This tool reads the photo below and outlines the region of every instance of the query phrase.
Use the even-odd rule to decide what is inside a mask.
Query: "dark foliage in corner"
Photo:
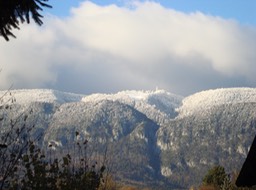
[[[202,184],[199,189],[200,190],[255,190],[256,188],[256,186],[246,187],[240,187],[235,184],[236,179],[238,174],[235,172],[228,174],[225,172],[225,168],[221,166],[216,166],[212,168],[211,168],[204,177],[202,183]]]
[[[43,16],[38,12],[43,10],[43,7],[51,8],[51,6],[46,3],[49,0],[1,0],[0,3],[0,35],[4,37],[7,41],[9,40],[9,36],[15,37],[15,35],[10,31],[14,28],[19,30],[19,24],[25,22],[30,23],[30,16],[38,25],[42,25],[43,23],[41,19]]]
[[[237,180],[236,183],[237,186],[240,187],[251,187],[256,185],[256,172],[255,174],[256,166],[256,137],[255,137],[250,149],[250,150],[244,163]]]

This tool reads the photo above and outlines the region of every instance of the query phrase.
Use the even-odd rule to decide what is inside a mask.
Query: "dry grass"
[[[119,189],[120,190],[139,190],[137,188],[128,186],[126,186]]]
[[[201,190],[218,190],[218,188],[214,187],[216,186],[208,185],[203,185],[198,189]]]

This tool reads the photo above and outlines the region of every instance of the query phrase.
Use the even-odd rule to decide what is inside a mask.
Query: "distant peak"
[[[202,112],[205,110],[212,108],[213,106],[227,104],[243,103],[250,102],[256,102],[256,88],[221,88],[219,89],[215,89],[203,91],[194,94],[183,99],[182,104],[182,106],[177,110],[180,112],[181,116],[188,115],[191,113]]]
[[[179,99],[180,101],[182,98],[182,97],[178,95],[172,94],[163,90],[158,89],[154,90],[129,90],[117,92],[116,94],[99,94],[99,93],[86,96],[87,97],[84,97],[82,101],[86,102],[89,101],[99,101],[104,99],[116,101],[114,100],[123,100],[127,99],[137,101],[143,100],[147,100],[150,97],[156,95],[164,95]]]
[[[20,89],[16,90],[10,90],[5,96],[6,91],[0,91],[0,96],[3,96],[4,99],[10,98],[10,96],[14,98],[16,101],[16,103],[23,104],[34,102],[48,102],[50,103],[55,102],[59,103],[72,102],[76,102],[81,100],[83,96],[83,95],[76,94],[58,91],[59,90],[45,89]]]

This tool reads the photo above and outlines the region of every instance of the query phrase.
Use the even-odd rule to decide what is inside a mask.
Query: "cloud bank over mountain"
[[[159,87],[178,94],[187,95],[205,89],[221,87],[255,86],[256,76],[254,72],[256,68],[256,27],[241,24],[234,20],[227,20],[198,12],[190,13],[184,13],[169,9],[153,2],[130,4],[125,7],[119,7],[115,5],[101,6],[88,2],[83,2],[79,7],[71,9],[70,17],[60,18],[50,15],[45,18],[43,27],[39,27],[33,24],[23,25],[20,31],[15,31],[17,39],[6,42],[1,38],[0,49],[1,53],[0,60],[2,70],[0,84],[1,89],[7,88],[12,84],[17,88],[52,88],[79,93],[107,92],[114,92],[126,89],[152,89]]]

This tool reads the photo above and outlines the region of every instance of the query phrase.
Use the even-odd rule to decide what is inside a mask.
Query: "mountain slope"
[[[178,117],[167,125],[161,127],[158,131],[158,145],[162,151],[162,174],[170,178],[176,178],[180,176],[178,181],[184,184],[197,183],[201,180],[203,176],[210,167],[219,164],[225,166],[229,173],[235,170],[239,171],[240,167],[248,152],[249,148],[256,133],[256,90],[247,88],[236,88],[234,89],[220,89],[201,92],[184,99],[181,107],[176,111],[179,113]],[[189,175],[191,177],[185,177]]]
[[[179,117],[182,117],[189,116],[193,114],[201,114],[206,113],[212,109],[214,107],[222,105],[232,105],[240,103],[252,103],[256,102],[256,90],[251,88],[230,88],[226,89],[222,88],[224,89],[220,89],[204,91],[197,93],[183,99],[182,104],[183,105],[176,110],[179,112]]]
[[[33,102],[44,102],[53,103],[53,102],[61,104],[69,102],[76,102],[81,100],[83,96],[84,95],[75,94],[71,93],[61,92],[56,90],[44,89],[32,89],[30,90],[24,89],[22,90],[0,91],[0,97],[2,97],[3,101],[7,101],[8,99],[13,98],[17,104],[29,104]]]
[[[168,121],[170,118],[174,118],[177,114],[175,110],[175,109],[179,107],[183,98],[184,97],[182,97],[178,95],[172,94],[163,90],[158,90],[154,91],[124,91],[114,94],[95,94],[88,96],[84,97],[82,100],[84,102],[88,102],[104,100],[118,101],[125,104],[129,105],[133,107],[139,111],[143,113],[149,118],[159,123],[160,124]]]
[[[198,184],[208,169],[217,164],[225,166],[228,172],[239,170],[247,154],[252,141],[256,132],[256,89],[250,88],[231,88],[229,89],[219,89],[200,92],[185,98],[162,90],[152,91],[125,91],[114,94],[107,94],[79,95],[51,90],[20,90],[10,91],[3,99],[3,105],[11,104],[12,109],[6,109],[2,105],[0,112],[2,129],[8,129],[8,122],[22,114],[28,114],[27,125],[35,125],[35,134],[43,133],[42,146],[46,146],[54,141],[64,151],[68,144],[76,141],[75,131],[80,131],[79,139],[89,139],[94,146],[94,151],[101,155],[107,147],[111,161],[111,165],[118,180],[130,182],[139,182],[155,186],[178,187],[188,188],[191,184]],[[13,97],[15,101],[11,101]]]

